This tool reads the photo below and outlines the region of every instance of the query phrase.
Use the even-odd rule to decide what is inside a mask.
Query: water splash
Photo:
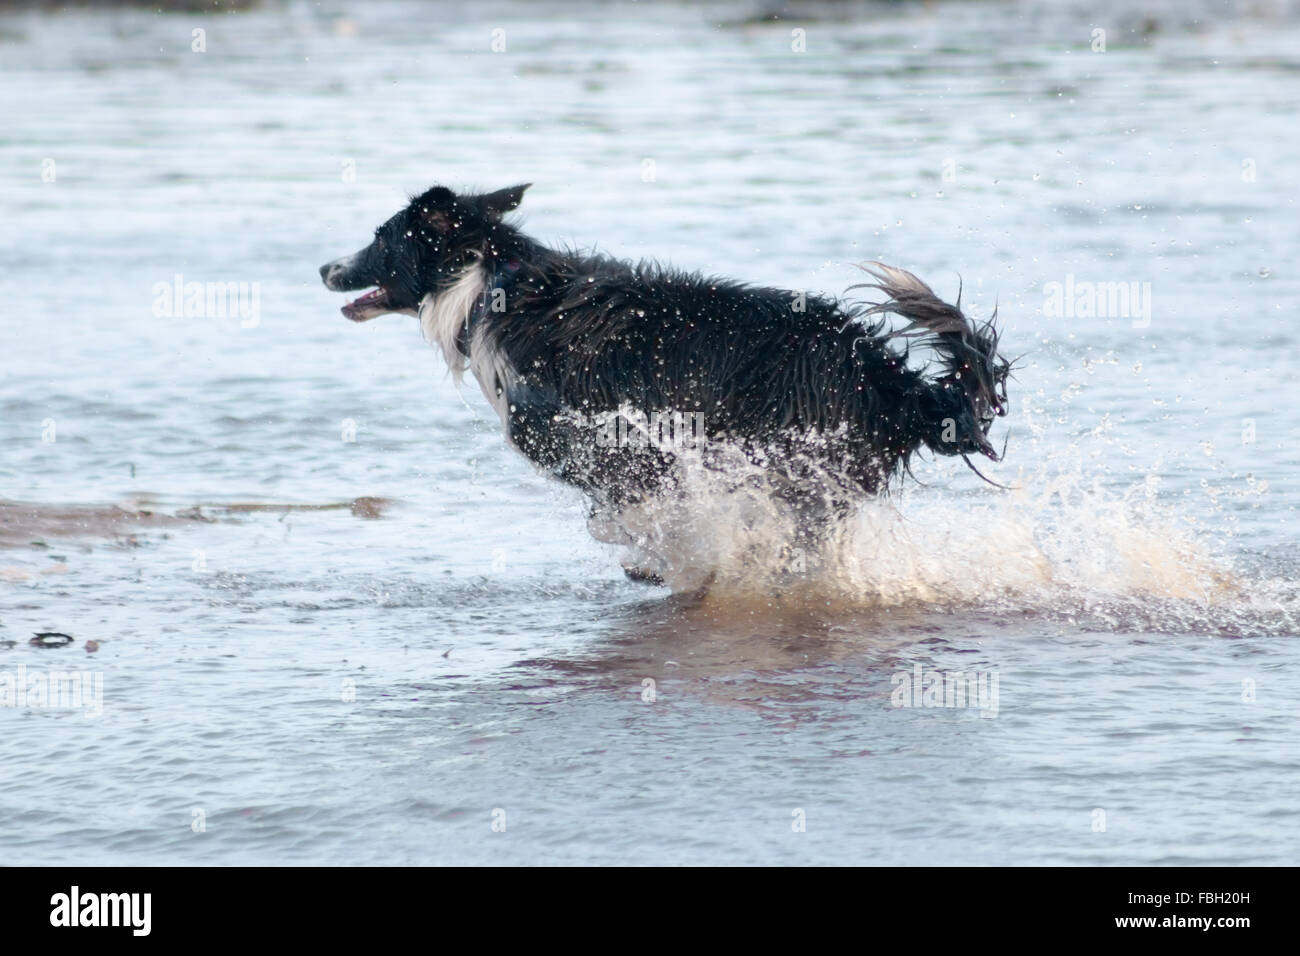
[[[814,607],[840,610],[907,607],[1035,617],[1089,629],[1182,633],[1289,634],[1300,632],[1300,595],[1292,582],[1241,570],[1213,530],[1161,497],[1154,473],[1120,490],[1068,457],[1019,475],[1008,493],[981,487],[961,492],[910,487],[892,497],[866,500],[815,540],[761,471],[738,453],[720,459],[715,446],[710,462],[687,457],[677,495],[611,514],[598,512],[589,525],[594,537],[625,548],[624,564],[658,575],[674,592],[707,591],[709,602],[763,602],[781,608]]]

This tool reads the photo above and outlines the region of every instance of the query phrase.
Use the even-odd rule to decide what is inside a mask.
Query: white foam
[[[971,608],[1088,619],[1130,628],[1294,632],[1300,619],[1300,601],[1285,582],[1252,580],[1236,570],[1212,533],[1157,495],[1158,480],[1142,476],[1120,492],[1091,477],[1074,459],[1010,478],[1014,490],[1003,492],[962,477],[947,490],[907,485],[900,495],[863,501],[820,550],[805,553],[795,543],[796,519],[762,482],[760,472],[736,453],[720,471],[689,459],[680,495],[593,520],[591,529],[598,539],[623,545],[627,562],[659,574],[674,591],[692,591],[707,584],[710,601],[761,600],[822,606]]]

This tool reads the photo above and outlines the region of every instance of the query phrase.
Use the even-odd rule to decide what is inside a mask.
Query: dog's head
[[[1007,402],[1004,384],[1010,367],[1003,363],[993,366],[994,389],[987,394],[972,391],[959,377],[949,376],[929,385],[920,397],[923,424],[920,438],[931,451],[947,456],[981,454],[997,462],[1002,457],[988,438],[995,417],[1007,414]]]
[[[518,206],[529,183],[484,194],[457,194],[439,185],[418,196],[376,230],[374,241],[358,252],[323,265],[319,270],[325,286],[333,291],[372,290],[344,306],[342,312],[349,319],[360,322],[388,313],[417,314],[423,297],[442,288],[468,264],[484,258],[494,249],[504,215]]]
[[[1001,456],[988,437],[994,418],[1008,414],[1006,383],[1013,366],[999,354],[999,332],[996,326],[997,310],[983,325],[974,324],[962,313],[960,292],[955,306],[942,301],[931,288],[911,273],[876,261],[861,267],[877,281],[859,286],[884,291],[889,299],[865,309],[863,315],[893,313],[909,320],[909,326],[889,333],[887,338],[902,337],[919,342],[937,352],[943,374],[926,382],[913,396],[919,421],[914,438],[937,454],[966,457],[978,453],[998,462]]]

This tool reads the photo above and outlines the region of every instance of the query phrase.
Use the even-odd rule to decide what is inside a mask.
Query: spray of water
[[[813,539],[766,472],[747,455],[714,447],[707,456],[681,454],[682,474],[674,495],[616,512],[598,512],[589,525],[595,537],[623,547],[625,563],[659,576],[675,592],[705,591],[709,602],[765,602],[778,606],[856,609],[910,607],[1037,617],[1088,628],[1169,633],[1294,634],[1300,627],[1300,596],[1292,583],[1242,573],[1212,534],[1160,497],[1158,479],[1145,476],[1124,489],[1090,475],[1079,457],[1043,456],[1047,463],[1013,478],[1010,492],[961,481],[961,491],[913,487],[887,497],[862,500]],[[843,488],[835,476],[825,475],[825,488]]]

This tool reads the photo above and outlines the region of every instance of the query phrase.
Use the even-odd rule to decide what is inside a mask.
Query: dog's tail
[[[915,340],[934,349],[944,366],[937,385],[960,387],[976,428],[969,437],[983,453],[996,460],[998,456],[985,437],[994,416],[1005,415],[1007,410],[1005,383],[1012,366],[998,353],[999,335],[995,325],[996,309],[990,319],[977,326],[961,312],[959,292],[957,305],[949,304],[940,299],[929,286],[910,272],[877,262],[871,262],[861,267],[877,281],[860,286],[880,290],[888,299],[865,310],[866,315],[896,314],[908,320],[909,324],[891,335]]]

